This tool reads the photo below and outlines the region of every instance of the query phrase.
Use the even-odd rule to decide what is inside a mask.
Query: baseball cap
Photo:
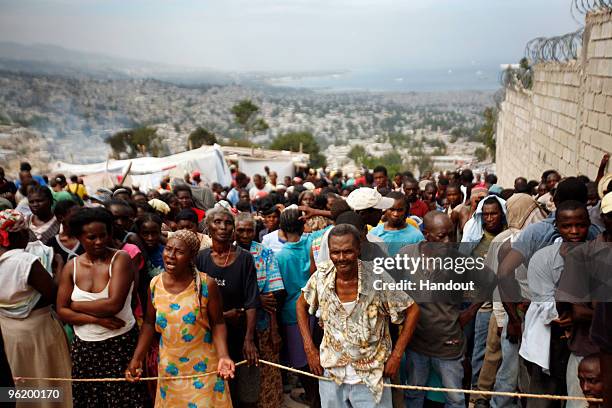
[[[193,178],[200,177],[201,175],[201,173],[200,172],[196,170],[197,171],[193,171],[192,174],[191,178],[192,177]]]
[[[604,192],[612,181],[612,173],[608,173],[601,179],[598,185],[598,193],[600,198],[603,199],[604,197]]]
[[[88,195],[91,201],[96,201],[102,203],[106,202],[112,198],[113,193],[110,189],[104,188],[100,188],[96,190],[95,194]]]
[[[377,190],[366,187],[362,187],[351,192],[347,198],[346,202],[353,210],[357,211],[372,208],[385,210],[393,206],[395,200],[392,198],[382,196]]]
[[[418,184],[420,190],[423,191],[427,185],[433,181],[426,179],[423,180],[421,180]]]
[[[601,211],[603,214],[607,214],[611,212],[612,212],[612,192],[608,192],[603,198],[601,202]]]

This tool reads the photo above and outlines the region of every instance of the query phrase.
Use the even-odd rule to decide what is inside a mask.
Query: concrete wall
[[[533,85],[531,90],[509,87],[502,105],[497,126],[497,161],[496,166],[500,184],[511,188],[514,178],[521,176],[538,180],[545,169],[557,169],[564,175],[584,174],[593,179],[604,152],[612,152],[612,12],[599,12],[587,15],[582,51],[577,60],[562,63],[552,62],[537,64],[534,68]]]

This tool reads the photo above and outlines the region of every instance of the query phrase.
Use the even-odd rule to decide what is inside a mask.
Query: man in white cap
[[[415,244],[424,240],[424,236],[417,227],[406,223],[406,219],[408,215],[410,205],[405,196],[399,192],[391,192],[385,198],[394,200],[392,206],[386,210],[386,220],[384,224],[380,224],[371,230],[371,234],[375,235],[382,239],[387,244],[388,253],[393,257],[404,245]]]
[[[607,193],[612,192],[612,173],[609,173],[599,179],[597,187],[599,198],[603,200],[604,197]],[[601,201],[598,201],[596,205],[595,205],[589,209],[589,216],[591,220],[591,223],[603,230],[605,229],[605,225],[602,217],[601,216]]]
[[[378,225],[382,216],[384,210],[386,210],[393,206],[394,202],[394,198],[383,197],[377,190],[366,187],[362,187],[351,192],[347,198],[347,204],[360,215],[365,223],[374,227]]]
[[[377,226],[382,216],[383,211],[393,206],[394,202],[392,198],[383,197],[377,190],[366,187],[361,187],[351,192],[347,198],[346,202],[361,218],[366,225]],[[316,261],[317,265],[330,260],[328,241],[329,229],[324,235],[322,239]],[[368,233],[365,238],[372,243],[382,244],[385,242],[380,238],[372,233]]]

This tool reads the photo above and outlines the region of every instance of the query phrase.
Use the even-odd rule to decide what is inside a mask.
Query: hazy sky
[[[27,43],[49,43],[73,49],[192,67],[208,67],[229,70],[281,70],[449,67],[516,62],[523,54],[525,42],[536,36],[560,34],[575,30],[578,26],[570,14],[570,0],[214,0],[0,0],[0,40]]]

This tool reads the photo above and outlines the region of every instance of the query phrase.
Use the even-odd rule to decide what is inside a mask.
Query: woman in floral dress
[[[159,381],[155,404],[156,407],[231,407],[231,400],[226,380],[234,376],[235,365],[228,355],[226,339],[227,333],[223,317],[220,293],[214,280],[206,278],[206,274],[195,271],[193,264],[193,259],[199,249],[200,243],[196,235],[192,231],[182,230],[177,232],[169,240],[163,252],[165,272],[153,278],[150,285],[149,305],[136,350],[126,372],[126,378],[132,381],[140,378],[144,359],[154,338],[154,331],[160,332],[158,372],[160,376],[168,377],[203,374],[209,372],[218,372],[207,376],[176,380],[168,379]]]

